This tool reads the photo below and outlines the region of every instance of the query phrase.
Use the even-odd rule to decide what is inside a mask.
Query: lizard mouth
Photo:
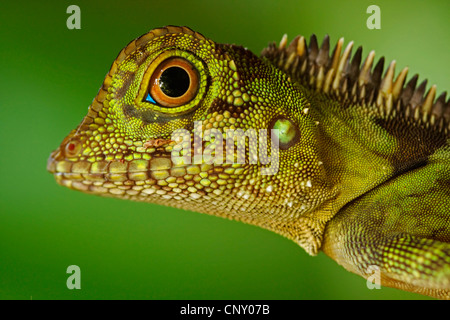
[[[137,195],[147,186],[157,185],[158,181],[162,181],[167,178],[173,173],[171,158],[156,158],[151,160],[139,159],[128,161],[115,160],[111,161],[104,160],[92,162],[86,161],[71,161],[67,159],[58,159],[61,153],[60,150],[55,150],[50,156],[47,163],[47,170],[52,173],[59,184],[67,187],[85,192],[101,194],[122,195],[122,194]]]
[[[204,164],[190,164],[172,161],[169,153],[142,153],[139,159],[122,160],[98,160],[94,161],[84,160],[77,160],[67,157],[66,146],[63,142],[62,146],[51,153],[47,163],[47,170],[53,174],[58,184],[72,189],[104,196],[121,196],[127,198],[144,198],[153,194],[165,197],[182,197],[188,194],[188,189],[192,189],[198,182],[200,173],[210,170],[212,166]]]

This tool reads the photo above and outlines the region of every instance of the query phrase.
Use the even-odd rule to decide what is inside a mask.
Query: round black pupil
[[[190,81],[188,73],[183,69],[179,67],[170,67],[163,72],[160,77],[159,84],[161,91],[165,94],[170,97],[180,97],[185,94],[188,89],[190,85]]]

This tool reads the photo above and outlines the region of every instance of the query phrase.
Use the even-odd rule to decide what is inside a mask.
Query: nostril
[[[71,157],[77,156],[81,148],[81,144],[77,141],[70,141],[72,142],[67,143],[65,147],[65,150],[66,156]]]
[[[72,152],[75,150],[76,145],[74,143],[70,143],[67,145],[67,149]]]

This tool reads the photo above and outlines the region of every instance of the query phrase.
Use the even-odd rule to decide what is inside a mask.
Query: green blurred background
[[[448,89],[449,59],[449,1],[262,1],[150,1],[116,2],[108,1],[2,1],[0,13],[1,38],[0,81],[1,182],[0,189],[0,299],[421,299],[425,297],[388,288],[368,290],[364,280],[346,271],[322,253],[313,258],[292,242],[263,229],[215,217],[152,205],[86,195],[58,186],[46,169],[47,156],[81,120],[117,54],[129,41],[153,28],[171,24],[189,26],[217,42],[241,44],[258,53],[271,41],[279,41],[285,32],[292,39],[295,35],[316,33],[320,40],[328,32],[333,43],[341,36],[365,47],[365,55],[372,49],[389,60],[397,59],[397,70],[410,65],[410,75],[420,73],[420,81],[427,78],[438,86],[438,92]],[[373,3],[381,7],[381,30],[368,30],[366,8]],[[68,30],[66,9],[71,3],[81,7],[81,30]],[[73,263],[81,268],[81,290],[68,290],[66,268]]]

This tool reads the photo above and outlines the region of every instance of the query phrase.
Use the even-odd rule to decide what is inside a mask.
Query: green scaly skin
[[[153,30],[132,42],[120,52],[82,123],[66,137],[59,148],[51,154],[47,167],[61,185],[88,193],[160,204],[238,220],[274,231],[296,242],[313,256],[322,250],[348,270],[367,278],[372,275],[373,266],[379,267],[382,284],[443,299],[450,299],[450,162],[449,129],[450,108],[444,94],[435,100],[436,90],[433,85],[425,95],[425,83],[416,88],[416,76],[405,85],[407,68],[394,78],[395,61],[390,64],[382,77],[384,58],[373,67],[373,51],[361,65],[361,48],[351,55],[352,42],[342,51],[342,38],[330,54],[328,36],[320,48],[314,35],[308,47],[303,37],[297,37],[288,46],[285,36],[279,46],[272,44],[258,57],[242,47],[216,43],[185,27],[170,27]],[[186,129],[193,144],[195,129],[203,130],[203,137],[214,131],[231,140],[230,129],[278,129],[278,144],[269,139],[262,139],[258,150],[267,149],[270,155],[278,149],[278,161],[266,164],[245,158],[245,163],[236,163],[236,148],[233,154],[223,154],[223,163],[190,162],[195,148],[179,153],[181,142],[173,133],[178,129]],[[156,84],[153,80],[162,64],[177,57],[193,70],[189,99],[181,98],[170,105],[146,98]],[[218,143],[204,141],[199,151],[216,150]],[[271,165],[278,169],[275,174],[261,174]],[[247,140],[247,156],[254,146]],[[202,128],[194,128],[194,121],[200,121]],[[172,152],[186,157],[172,158]]]

